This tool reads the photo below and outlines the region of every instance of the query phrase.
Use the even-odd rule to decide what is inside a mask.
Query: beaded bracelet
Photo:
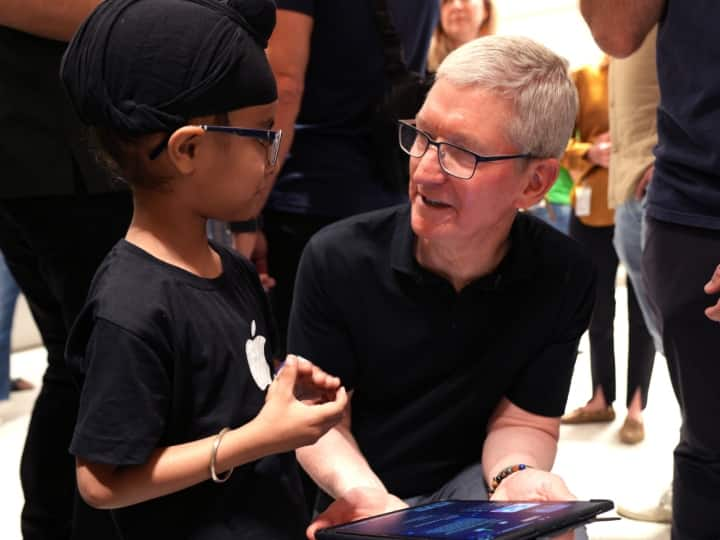
[[[489,495],[493,495],[496,490],[502,481],[512,474],[516,472],[524,470],[532,467],[528,465],[524,464],[516,464],[501,470],[494,478],[492,478],[488,493]]]
[[[227,481],[235,468],[230,468],[225,474],[224,476],[218,476],[216,472],[216,460],[219,447],[223,437],[229,430],[229,428],[225,426],[217,435],[213,442],[209,467],[212,480],[217,483],[222,483]]]

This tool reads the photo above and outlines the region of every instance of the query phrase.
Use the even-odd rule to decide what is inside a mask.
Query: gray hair
[[[517,145],[520,152],[528,152],[537,157],[560,157],[564,152],[574,127],[578,104],[577,91],[568,73],[568,64],[566,60],[529,38],[513,36],[486,36],[470,41],[449,54],[437,69],[436,80],[445,79],[454,85],[478,87],[510,100],[515,112],[507,128],[507,134],[511,142]]]

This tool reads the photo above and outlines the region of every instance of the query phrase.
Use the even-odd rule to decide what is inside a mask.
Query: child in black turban
[[[281,133],[272,130],[277,89],[263,51],[274,24],[274,4],[266,0],[105,0],[87,19],[69,45],[61,69],[61,78],[80,117],[97,132],[99,139],[133,190],[134,214],[127,236],[114,247],[96,273],[86,304],[71,333],[66,356],[83,386],[80,409],[70,451],[77,457],[77,476],[80,493],[93,506],[111,509],[122,538],[257,539],[301,539],[306,518],[292,449],[312,443],[340,419],[348,397],[340,384],[307,361],[291,357],[273,382],[269,360],[273,332],[265,295],[253,266],[240,256],[207,241],[205,230],[206,219],[241,220],[256,216],[268,175],[275,163]]]

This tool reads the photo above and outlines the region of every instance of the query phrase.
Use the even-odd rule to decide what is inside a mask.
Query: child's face
[[[257,216],[265,199],[273,169],[268,162],[268,142],[250,137],[241,137],[227,132],[203,132],[202,153],[199,157],[198,168],[187,195],[196,201],[197,210],[206,217],[227,221],[239,221]],[[228,113],[228,126],[266,130],[273,129],[275,110],[275,103],[265,105],[242,108]]]

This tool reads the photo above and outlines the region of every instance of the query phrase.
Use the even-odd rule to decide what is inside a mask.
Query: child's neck
[[[204,278],[216,278],[222,273],[222,265],[219,255],[209,246],[206,231],[206,220],[198,216],[191,216],[176,211],[158,212],[155,207],[152,212],[147,211],[136,197],[132,221],[125,237],[127,241],[139,247],[162,261]]]

